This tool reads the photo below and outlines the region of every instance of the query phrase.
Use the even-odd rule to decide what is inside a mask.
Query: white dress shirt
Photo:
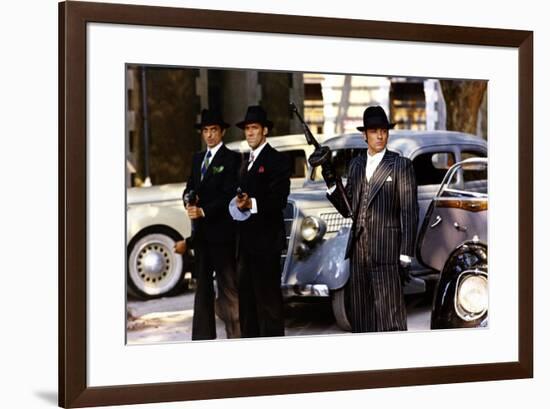
[[[383,149],[383,150],[373,155],[367,152],[366,176],[368,182],[371,178],[381,161],[386,152],[386,148]]]

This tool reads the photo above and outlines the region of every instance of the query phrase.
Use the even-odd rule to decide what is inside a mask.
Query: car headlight
[[[302,237],[304,241],[309,242],[313,242],[319,239],[324,235],[326,228],[325,223],[320,219],[316,217],[310,216],[306,216],[303,220],[301,224],[300,232]]]
[[[485,275],[476,274],[474,275],[464,275],[459,281],[455,299],[456,302],[455,307],[457,313],[463,320],[470,321],[474,320],[482,316],[488,310],[488,281]]]

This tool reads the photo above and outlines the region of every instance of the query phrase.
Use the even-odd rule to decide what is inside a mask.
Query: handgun
[[[189,192],[184,195],[183,199],[184,205],[185,207],[192,206],[196,206],[197,202],[197,196],[195,191],[194,190],[190,190]]]

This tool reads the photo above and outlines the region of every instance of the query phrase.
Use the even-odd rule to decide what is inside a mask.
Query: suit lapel
[[[214,167],[218,167],[223,161],[223,157],[225,153],[225,149],[226,149],[225,145],[222,145],[217,152],[213,159],[209,165],[206,173],[204,177],[201,182],[201,183],[205,183],[211,176],[213,173],[213,169]],[[199,166],[202,167],[202,163],[204,160],[204,156],[206,155],[203,155],[202,160]]]
[[[385,182],[388,177],[391,173],[393,168],[395,159],[395,155],[391,151],[386,151],[380,163],[376,169],[370,181],[369,182],[370,186],[369,190],[368,195],[367,207],[370,206],[371,202]]]
[[[363,226],[356,227],[359,219],[360,211],[364,199],[362,193],[366,171],[367,158],[366,153],[359,156],[354,160],[356,161],[353,170],[350,174],[346,184],[351,184],[352,190],[352,202],[351,204],[353,212],[353,218],[354,222],[352,228],[352,233],[350,236],[351,240],[356,240],[363,230]],[[349,253],[351,248],[350,242],[348,242],[348,246],[346,250],[346,258],[349,257]]]
[[[366,153],[364,155],[360,155],[357,160],[356,170],[353,177],[353,181],[347,181],[352,183],[357,192],[354,197],[361,198],[364,183],[364,179],[366,175],[366,168],[367,158]],[[361,206],[357,206],[358,209]]]
[[[263,164],[265,158],[268,154],[268,152],[271,148],[269,144],[266,144],[263,148],[258,156],[254,161],[252,167],[248,171],[248,175],[252,175],[256,173],[257,173],[258,168]]]

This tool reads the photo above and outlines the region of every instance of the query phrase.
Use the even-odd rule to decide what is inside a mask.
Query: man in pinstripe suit
[[[386,149],[388,138],[388,130],[394,127],[380,106],[371,106],[364,111],[363,120],[364,126],[357,128],[364,134],[368,147],[367,153],[354,158],[349,165],[345,194],[351,206],[351,215],[343,197],[344,192],[333,188],[336,178],[328,166],[323,166],[323,175],[329,187],[328,197],[338,211],[346,217],[354,217],[346,251],[346,258],[350,258],[350,277],[345,290],[349,305],[350,324],[353,332],[402,331],[407,329],[406,310],[401,284],[408,279],[408,270],[413,252],[418,220],[417,189],[413,167],[410,160]]]

